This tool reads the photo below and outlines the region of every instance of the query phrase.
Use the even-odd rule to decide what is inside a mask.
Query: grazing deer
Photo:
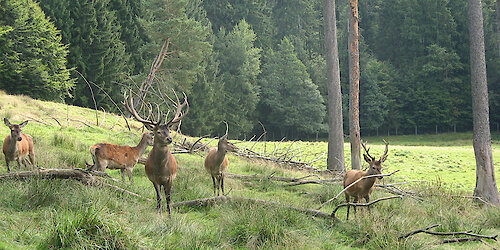
[[[161,214],[162,205],[161,188],[163,186],[166,200],[168,213],[170,218],[171,212],[170,205],[172,184],[177,172],[177,163],[169,148],[169,144],[172,144],[172,139],[169,134],[171,127],[172,127],[180,123],[183,118],[189,111],[189,106],[186,94],[184,93],[184,102],[181,104],[177,95],[174,90],[176,102],[169,98],[169,101],[173,103],[176,108],[176,111],[172,119],[161,125],[162,115],[158,115],[159,119],[157,122],[143,119],[139,115],[135,109],[132,97],[132,92],[130,89],[130,95],[128,101],[126,95],[124,103],[127,110],[134,116],[136,120],[144,124],[147,129],[153,132],[154,136],[153,148],[150,152],[146,161],[145,168],[146,175],[153,184],[157,195],[157,208],[159,213]],[[186,106],[185,113],[181,110]]]
[[[238,147],[237,147],[227,140],[228,129],[228,125],[225,121],[226,127],[226,131],[225,135],[220,138],[218,144],[218,148],[212,148],[209,152],[205,160],[204,164],[206,169],[212,177],[214,192],[214,197],[215,195],[219,196],[220,189],[222,189],[222,194],[225,195],[224,190],[224,183],[223,185],[224,177],[224,172],[227,168],[229,163],[228,159],[226,155],[228,151],[234,152],[238,151]],[[215,193],[217,189],[217,194]]]
[[[388,151],[388,147],[389,143],[384,140],[385,146],[385,151],[379,160],[377,160],[369,154],[369,147],[368,150],[363,142],[362,145],[366,153],[367,154],[363,154],[365,161],[369,163],[369,168],[367,171],[359,170],[350,170],[345,173],[343,183],[345,188],[357,180],[363,177],[371,175],[377,175],[381,174],[382,167],[382,163],[386,160]],[[354,197],[354,203],[358,203],[363,197],[367,203],[370,201],[370,196],[375,187],[374,185],[376,180],[375,177],[370,177],[362,180],[358,182],[349,188],[345,191],[345,195],[347,203],[351,202],[350,201],[351,197]],[[348,204],[347,209],[347,221],[349,217],[349,211],[350,207]],[[376,178],[382,179],[381,176]],[[354,207],[355,213],[356,211],[356,207]]]
[[[133,183],[132,169],[145,151],[147,147],[153,145],[153,133],[143,133],[142,137],[138,145],[134,147],[117,145],[105,143],[99,143],[90,147],[90,151],[94,164],[94,165],[87,164],[91,170],[98,170],[104,172],[106,168],[113,169],[120,169],[121,173],[122,181],[125,181],[125,172],[126,170],[130,182]]]
[[[19,124],[11,124],[7,118],[4,118],[4,122],[6,126],[10,129],[11,133],[4,139],[3,148],[3,154],[4,152],[7,167],[7,171],[10,172],[10,168],[9,165],[10,161],[16,160],[19,170],[21,167],[21,162],[27,167],[25,156],[29,153],[30,163],[34,168],[36,166],[34,150],[33,141],[32,136],[22,133],[22,129],[29,121],[25,121]]]

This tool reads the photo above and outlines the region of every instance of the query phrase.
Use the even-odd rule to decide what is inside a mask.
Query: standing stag
[[[369,147],[367,150],[365,143],[362,143],[362,145],[366,153],[367,154],[363,154],[365,161],[369,163],[369,167],[367,171],[359,170],[350,170],[345,173],[343,183],[345,188],[359,179],[363,177],[373,175],[377,175],[381,174],[382,167],[382,163],[386,160],[388,151],[388,147],[389,143],[384,140],[385,146],[385,151],[379,160],[377,160],[369,154]],[[370,196],[375,187],[374,185],[376,180],[376,176],[375,177],[369,177],[361,180],[349,188],[345,192],[346,202],[349,203],[352,196],[354,198],[354,203],[358,203],[363,197],[367,203],[370,201]],[[350,207],[348,204],[347,209],[347,221],[349,217],[349,211]],[[354,207],[354,211],[356,212],[356,207]],[[383,177],[377,177],[380,179]]]
[[[92,165],[86,163],[89,169],[96,170],[104,172],[106,168],[113,169],[120,169],[121,173],[122,181],[125,181],[125,170],[132,185],[133,183],[132,169],[137,163],[139,158],[145,151],[147,147],[153,145],[153,133],[143,133],[141,140],[138,145],[134,147],[117,145],[105,143],[99,143],[90,147],[90,151],[94,164]]]
[[[230,142],[229,142],[227,138],[228,130],[228,125],[225,121],[226,127],[226,131],[225,135],[220,138],[218,143],[218,147],[210,149],[204,163],[206,169],[212,177],[214,192],[214,197],[215,195],[219,196],[220,189],[222,189],[222,194],[225,195],[224,190],[224,172],[227,168],[229,163],[228,159],[226,155],[228,151],[234,152],[238,151],[238,148]]]
[[[163,185],[169,217],[171,213],[170,205],[172,184],[177,172],[177,163],[169,148],[169,144],[172,144],[172,139],[169,134],[171,127],[172,127],[180,123],[183,118],[189,111],[189,106],[186,94],[184,93],[184,102],[181,104],[177,95],[174,90],[176,102],[169,98],[169,101],[173,103],[176,108],[176,111],[173,117],[163,125],[161,122],[163,116],[159,111],[158,121],[152,121],[141,118],[135,109],[132,97],[132,91],[130,90],[128,101],[126,96],[124,96],[124,103],[127,110],[134,116],[136,120],[144,124],[147,129],[153,132],[154,138],[153,147],[148,156],[145,166],[145,172],[149,179],[153,183],[157,196],[157,208],[159,213],[161,214],[162,205],[161,188]],[[185,113],[181,110],[186,106]],[[168,118],[168,114],[164,117]]]
[[[26,155],[29,154],[30,164],[34,167],[36,166],[34,150],[33,141],[32,136],[22,133],[22,129],[29,121],[25,121],[19,124],[11,124],[7,118],[4,118],[4,122],[6,126],[10,129],[11,133],[4,139],[3,148],[3,154],[4,152],[7,167],[7,171],[10,172],[10,168],[9,165],[10,161],[16,160],[19,170],[21,167],[21,162],[27,167],[28,164],[26,163],[27,159],[25,159]]]

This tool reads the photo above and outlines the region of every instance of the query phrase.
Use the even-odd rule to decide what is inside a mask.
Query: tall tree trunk
[[[473,127],[474,135],[473,144],[476,161],[476,186],[474,191],[474,195],[490,203],[498,205],[500,202],[499,195],[494,175],[494,169],[491,146],[491,139],[489,121],[489,113],[487,84],[485,54],[483,24],[482,4],[481,0],[468,0],[469,31],[470,37],[470,56],[471,78],[472,105],[473,113]]]
[[[327,72],[328,86],[328,100],[329,132],[328,149],[327,168],[330,170],[341,171],[345,170],[344,161],[344,143],[343,132],[342,107],[339,62],[337,42],[336,25],[335,0],[324,0],[325,43],[326,51]]]
[[[350,121],[349,125],[350,131],[351,157],[351,163],[352,169],[361,169],[360,144],[360,135],[359,112],[359,80],[360,76],[359,61],[359,40],[358,17],[358,0],[349,0],[350,17],[349,18],[349,34],[348,38],[349,50],[349,61],[350,91],[349,114]]]

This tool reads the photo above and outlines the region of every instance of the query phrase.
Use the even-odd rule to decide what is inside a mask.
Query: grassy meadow
[[[27,180],[0,180],[0,249],[36,249],[59,248],[73,249],[114,248],[122,249],[153,248],[245,248],[338,249],[357,248],[412,249],[489,248],[486,244],[479,242],[454,243],[442,245],[436,244],[439,240],[453,238],[418,234],[403,240],[397,238],[408,232],[435,224],[442,225],[432,230],[444,232],[471,230],[475,233],[489,235],[500,234],[500,209],[479,206],[471,200],[459,196],[471,195],[475,184],[475,164],[471,133],[388,137],[390,145],[384,172],[401,171],[382,182],[418,181],[402,187],[423,194],[423,201],[407,198],[384,201],[373,206],[370,214],[362,209],[346,223],[344,207],[337,214],[342,222],[312,217],[283,207],[241,202],[235,203],[219,203],[206,207],[181,207],[174,209],[171,217],[157,215],[155,202],[121,193],[109,188],[88,186],[74,180],[46,180],[34,178]],[[132,131],[128,131],[122,118],[111,114],[98,113],[100,125],[96,126],[95,112],[88,109],[35,100],[22,96],[13,96],[0,92],[0,118],[7,117],[14,123],[31,120],[22,131],[33,136],[38,166],[46,168],[84,168],[84,160],[91,161],[88,147],[100,141],[125,145],[136,145],[140,139],[140,124],[130,120]],[[315,208],[341,191],[341,184],[321,185],[310,184],[291,187],[266,179],[248,181],[226,178],[225,185],[230,196],[254,198],[278,202],[295,207]],[[172,202],[177,202],[213,196],[211,177],[203,169],[203,154],[179,154],[175,156],[179,164],[179,171],[173,187]],[[250,148],[258,152],[276,153],[288,151],[294,154],[297,161],[313,161],[326,151],[326,142],[258,142],[240,142],[237,146]],[[244,159],[230,154],[230,173],[301,177],[311,173],[283,168],[274,164]],[[134,169],[134,185],[119,181],[112,184],[155,200],[155,191],[145,174],[143,165],[138,164]],[[381,138],[365,138],[372,147],[371,154],[379,157],[385,148]],[[500,174],[500,153],[499,136],[494,134],[493,147],[497,179]],[[341,198],[322,208],[323,212],[330,212],[345,199]],[[312,163],[316,168],[325,169],[326,157]],[[371,200],[392,195],[377,189]],[[3,153],[0,157],[0,174],[7,173]],[[0,135],[6,136],[9,132],[6,126],[0,125]],[[499,249],[500,243],[486,239],[487,244]],[[119,171],[107,170],[115,179],[120,179]],[[346,164],[349,164],[349,145],[345,144]],[[19,171],[14,163],[12,170]],[[332,178],[323,174],[320,178]],[[180,135],[173,139],[181,140]]]

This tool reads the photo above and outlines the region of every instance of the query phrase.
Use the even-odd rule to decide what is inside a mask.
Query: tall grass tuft
[[[109,249],[129,249],[138,248],[137,241],[129,237],[121,225],[105,215],[105,211],[97,209],[93,205],[86,207],[82,207],[79,211],[65,210],[60,214],[56,214],[52,220],[52,228],[49,232],[46,239],[40,243],[39,248],[42,249],[52,248],[79,249],[98,248]]]

